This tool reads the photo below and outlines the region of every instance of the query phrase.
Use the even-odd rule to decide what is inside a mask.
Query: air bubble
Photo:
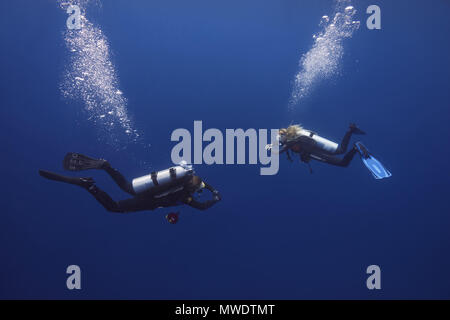
[[[345,14],[348,15],[352,16],[354,15],[356,11],[353,6],[347,6],[345,9]]]
[[[119,87],[119,82],[116,69],[110,58],[111,54],[107,38],[99,27],[93,25],[85,16],[86,7],[90,0],[66,0],[58,2],[63,9],[70,5],[75,4],[80,6],[82,26],[81,30],[67,30],[64,34],[64,39],[70,55],[70,62],[67,67],[63,81],[60,86],[63,97],[73,99],[81,99],[84,103],[85,109],[88,113],[88,118],[93,120],[105,134],[107,140],[119,141],[120,137],[116,137],[118,131],[122,136],[127,129],[131,133],[135,132],[127,111],[127,101]],[[116,130],[121,128],[126,130]]]
[[[355,14],[356,10],[350,4],[350,0],[337,0],[337,5],[331,24],[328,16],[322,16],[320,24],[322,30],[313,36],[314,42],[312,48],[300,58],[300,71],[296,74],[295,79],[294,86],[289,104],[291,107],[295,105],[309,94],[311,90],[319,81],[332,77],[338,73],[344,50],[343,42],[345,38],[351,37],[355,30],[359,29],[360,21],[352,21],[351,17]]]
[[[320,25],[319,23],[320,26],[327,24],[329,21],[329,17],[326,15],[322,16],[322,17],[320,21]]]

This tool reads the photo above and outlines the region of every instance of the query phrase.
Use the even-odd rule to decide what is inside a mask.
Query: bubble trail
[[[349,0],[337,0],[334,16],[331,20],[327,15],[322,17],[319,25],[323,29],[313,36],[314,42],[312,48],[302,56],[299,63],[300,69],[296,75],[294,81],[293,89],[289,103],[289,107],[292,108],[300,102],[304,98],[309,95],[313,87],[322,80],[333,77],[338,71],[344,51],[343,40],[346,38],[350,38],[360,25],[360,21],[353,21],[353,17],[356,11]]]
[[[89,0],[67,0],[59,2],[60,7],[65,10],[72,5],[78,5],[80,9],[81,29],[68,29],[63,33],[63,37],[70,54],[70,62],[64,73],[60,88],[61,93],[65,98],[83,101],[89,119],[95,123],[102,133],[102,138],[106,138],[109,143],[117,145],[131,140],[136,141],[139,136],[138,132],[134,128],[127,111],[127,100],[120,89],[116,69],[111,60],[111,54],[108,40],[100,28],[91,23],[86,17],[86,10]],[[92,1],[99,6],[100,1]]]

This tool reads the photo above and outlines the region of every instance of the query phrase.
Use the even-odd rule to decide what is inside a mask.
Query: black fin
[[[65,170],[74,171],[78,171],[92,169],[101,169],[107,161],[102,159],[95,159],[79,153],[74,153],[70,152],[66,154],[66,155],[63,161],[63,166]]]
[[[43,177],[50,180],[62,182],[66,183],[80,186],[84,188],[88,188],[92,186],[95,182],[92,178],[88,177],[70,177],[62,175],[52,172],[44,170],[39,170],[39,174]]]

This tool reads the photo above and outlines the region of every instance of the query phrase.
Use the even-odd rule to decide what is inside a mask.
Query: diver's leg
[[[132,199],[116,202],[104,191],[95,185],[95,181],[91,178],[81,178],[64,176],[56,173],[44,170],[39,170],[39,174],[46,179],[63,182],[79,186],[85,189],[97,199],[102,205],[106,210],[114,212],[124,212],[133,211],[136,206],[136,200]]]
[[[149,208],[142,206],[142,201],[137,198],[132,198],[124,200],[117,201],[117,202],[112,199],[108,194],[95,185],[93,185],[87,189],[89,193],[91,193],[100,204],[102,204],[105,209],[109,211],[114,212],[124,213],[137,211],[147,209]]]
[[[351,130],[348,130],[345,134],[341,142],[338,147],[334,153],[335,154],[342,154],[346,152],[349,142],[351,138],[352,133]]]
[[[39,174],[43,177],[52,180],[77,185],[85,189],[95,197],[108,211],[117,212],[125,212],[127,208],[125,208],[111,199],[111,197],[102,190],[96,186],[94,180],[91,178],[86,178],[70,177],[61,175],[48,171],[43,170],[39,170]]]
[[[88,192],[92,195],[93,195],[96,200],[107,210],[111,212],[124,212],[114,200],[105,192],[95,185],[90,186],[92,187],[87,188]]]
[[[343,167],[347,167],[350,163],[352,160],[354,156],[357,152],[357,150],[354,146],[342,159],[341,162],[341,166]]]
[[[132,195],[136,195],[132,187],[132,184],[116,169],[111,167],[111,165],[107,162],[103,165],[102,169],[107,172],[120,188],[124,191]]]
[[[362,135],[366,133],[360,129],[354,124],[353,123],[349,125],[349,129],[348,130],[345,134],[340,144],[337,149],[333,154],[342,154],[346,152],[351,138],[352,134],[358,134]]]
[[[341,158],[334,156],[324,155],[320,155],[320,159],[314,158],[315,159],[323,162],[328,164],[342,167],[346,167],[349,165],[357,151],[357,149],[356,148],[352,148],[343,158]]]

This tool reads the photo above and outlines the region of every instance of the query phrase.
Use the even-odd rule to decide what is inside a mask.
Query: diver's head
[[[285,143],[286,141],[287,136],[286,138],[287,129],[286,128],[283,128],[279,129],[279,130],[277,138],[280,143]]]
[[[189,189],[190,189],[192,193],[197,192],[201,192],[205,187],[205,185],[201,178],[197,176],[193,176],[190,182]]]
[[[298,138],[302,135],[302,127],[299,125],[290,125],[288,128],[284,129],[280,129],[280,137],[281,135],[281,130],[283,130],[283,133],[284,141],[290,141],[294,140]]]

